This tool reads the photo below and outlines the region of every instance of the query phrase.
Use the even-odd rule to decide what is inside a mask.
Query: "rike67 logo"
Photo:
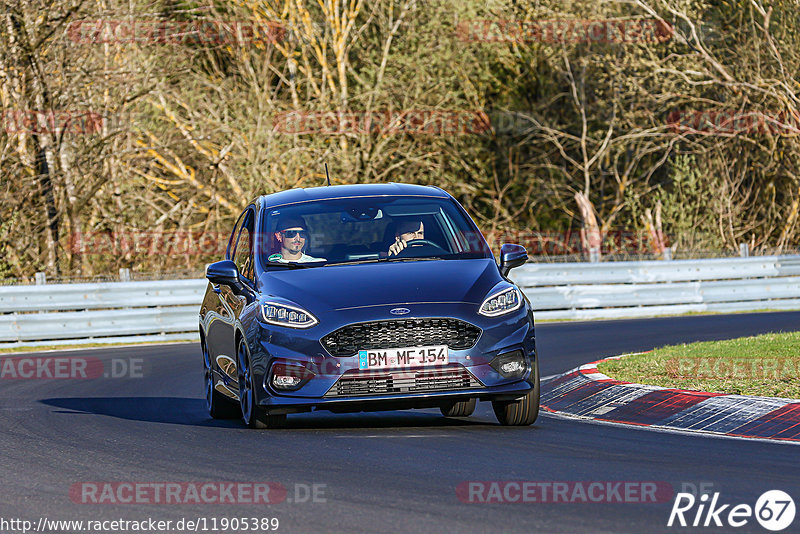
[[[748,504],[723,504],[719,502],[720,493],[716,492],[711,496],[703,493],[698,499],[692,493],[678,493],[672,506],[667,526],[696,527],[721,527],[725,526],[737,528],[746,525],[755,517],[756,521],[764,528],[771,531],[782,531],[792,524],[796,511],[795,504],[791,496],[780,490],[770,490],[762,494],[757,500],[753,508]]]

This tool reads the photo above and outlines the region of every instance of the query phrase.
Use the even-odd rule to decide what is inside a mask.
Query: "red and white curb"
[[[726,436],[776,440],[800,443],[800,400],[700,392],[616,381],[598,371],[596,366],[602,362],[627,356],[623,355],[599,360],[579,367],[543,382],[541,407],[548,412],[600,421],[643,426],[681,431],[703,432]]]

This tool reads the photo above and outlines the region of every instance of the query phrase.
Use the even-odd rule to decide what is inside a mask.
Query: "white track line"
[[[646,426],[599,420],[587,417],[578,416],[556,412],[551,412],[544,410],[540,410],[540,416],[552,417],[556,419],[575,420],[586,423],[602,425],[607,425],[642,431],[651,431],[687,435],[692,435],[707,438],[717,438],[738,440],[748,442],[755,441],[765,443],[799,446],[800,442],[772,439],[765,438],[734,436],[707,431],[699,430],[685,430],[653,425]]]

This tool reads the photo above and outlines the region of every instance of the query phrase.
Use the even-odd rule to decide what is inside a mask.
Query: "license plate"
[[[384,369],[417,366],[424,366],[429,367],[445,365],[449,363],[448,356],[448,347],[443,345],[406,348],[359,350],[359,369]]]

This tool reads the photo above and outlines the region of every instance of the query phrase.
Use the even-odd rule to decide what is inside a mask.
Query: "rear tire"
[[[476,398],[472,398],[465,401],[460,401],[451,403],[445,406],[440,406],[441,413],[446,417],[468,417],[474,412],[477,400]]]
[[[234,419],[240,417],[241,413],[237,403],[215,389],[215,381],[210,356],[204,339],[201,339],[201,349],[203,353],[204,365],[204,379],[206,406],[209,415],[214,419]]]
[[[533,424],[538,419],[540,395],[540,382],[538,362],[538,357],[534,364],[535,381],[533,389],[529,392],[521,399],[513,401],[493,401],[492,405],[496,416],[501,425],[508,426],[527,426]]]
[[[252,375],[250,365],[249,351],[244,340],[240,338],[237,348],[240,408],[239,416],[241,416],[244,422],[249,428],[258,429],[262,429],[279,428],[285,425],[286,419],[286,414],[274,415],[270,414],[262,407],[255,404],[255,399]]]

